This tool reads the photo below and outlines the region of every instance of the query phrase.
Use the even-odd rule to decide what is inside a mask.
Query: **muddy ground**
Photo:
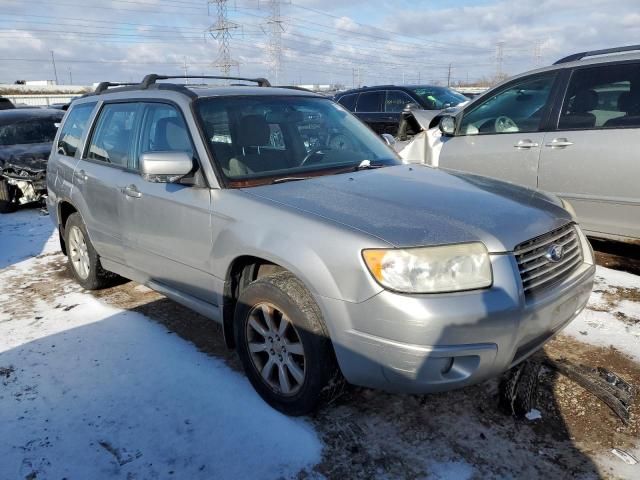
[[[300,472],[299,478],[316,478],[320,474],[330,478],[450,478],[469,476],[465,468],[472,464],[476,478],[614,478],[600,459],[614,448],[629,449],[638,444],[640,429],[636,407],[630,424],[625,426],[601,401],[565,377],[543,369],[538,397],[538,408],[543,416],[538,420],[515,419],[498,410],[498,379],[458,391],[426,396],[402,396],[348,386],[335,402],[311,418],[325,445],[322,462],[311,470]],[[164,325],[169,331],[193,343],[199,350],[225,360],[233,369],[241,370],[236,356],[225,347],[219,328],[209,320],[134,282],[126,282],[93,294],[110,305],[139,312]],[[10,280],[22,294],[20,303],[7,298],[0,307],[16,317],[29,318],[35,301],[54,300],[60,293],[81,290],[72,280],[66,269],[66,259],[57,253],[43,256],[36,270],[13,276]],[[556,359],[564,357],[578,363],[609,368],[632,384],[640,385],[640,366],[613,348],[594,347],[561,335],[548,344],[541,355]],[[638,290],[626,289],[607,299],[613,306],[618,300],[638,295]],[[441,458],[447,470],[438,474],[437,458]],[[458,458],[460,472],[450,471]]]

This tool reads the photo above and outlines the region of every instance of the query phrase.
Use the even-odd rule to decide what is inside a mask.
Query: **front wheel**
[[[342,377],[339,371],[332,345],[318,306],[304,286],[296,277],[286,271],[277,274],[260,278],[252,283],[241,293],[236,308],[234,326],[237,349],[245,371],[252,385],[265,401],[278,410],[289,415],[302,415],[310,413],[336,395],[342,385]]]

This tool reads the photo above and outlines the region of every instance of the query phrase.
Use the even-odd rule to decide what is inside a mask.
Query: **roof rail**
[[[586,57],[599,55],[603,55],[615,53],[621,53],[631,51],[640,51],[640,45],[631,45],[627,46],[617,47],[599,50],[587,51],[570,55],[560,59],[553,64],[555,65],[580,60]]]
[[[136,83],[122,83],[104,82],[100,82],[93,93],[98,94],[99,94],[105,91],[110,87],[126,86],[139,85]]]
[[[188,79],[210,79],[233,80],[247,81],[257,83],[261,87],[270,87],[271,85],[267,79],[263,78],[250,78],[238,77],[216,76],[202,76],[190,75],[186,76],[182,75],[171,76],[154,74],[150,74],[145,76],[141,83],[139,84],[141,89],[147,89],[151,85],[155,84],[157,80],[177,79],[181,78]]]

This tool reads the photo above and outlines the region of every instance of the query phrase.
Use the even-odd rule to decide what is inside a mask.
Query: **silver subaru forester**
[[[398,392],[428,393],[462,387],[500,374],[535,352],[584,308],[592,288],[595,268],[591,248],[565,204],[552,195],[479,176],[401,164],[393,151],[358,119],[331,100],[305,91],[270,87],[265,79],[256,79],[258,86],[200,86],[161,82],[173,77],[149,75],[139,85],[121,86],[104,83],[94,93],[73,101],[55,140],[47,171],[48,206],[74,277],[86,289],[104,288],[118,275],[144,284],[222,324],[227,345],[236,348],[250,381],[261,396],[274,407],[293,416],[310,412],[333,395],[343,379],[358,385]]]

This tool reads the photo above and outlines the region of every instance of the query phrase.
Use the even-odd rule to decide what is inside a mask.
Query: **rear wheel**
[[[110,285],[117,276],[103,269],[101,265],[99,256],[93,247],[87,234],[86,228],[79,214],[74,213],[69,216],[65,226],[65,231],[67,252],[69,268],[76,281],[85,289],[92,290],[103,288]]]
[[[333,348],[319,309],[312,297],[300,281],[287,271],[261,278],[248,285],[241,294],[236,307],[234,328],[238,352],[247,376],[256,390],[268,404],[288,415],[303,415],[311,412],[335,396],[344,382],[337,365]]]
[[[7,180],[3,178],[0,178],[0,213],[10,213],[16,211],[17,207],[17,200],[15,192],[15,187],[9,184]]]

